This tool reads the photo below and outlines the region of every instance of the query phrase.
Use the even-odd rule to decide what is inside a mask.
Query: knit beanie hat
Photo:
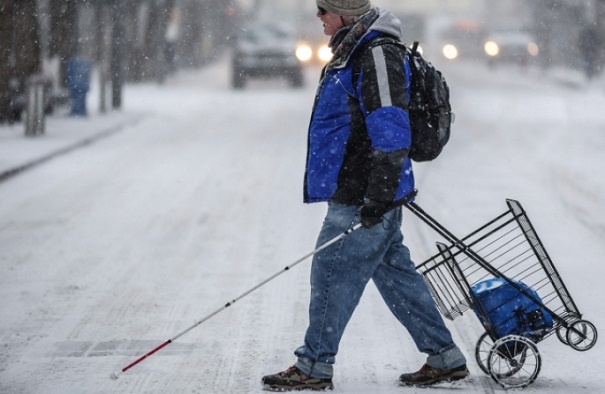
[[[360,16],[364,14],[371,9],[371,5],[369,0],[316,0],[317,6],[322,8],[337,15],[346,16]]]

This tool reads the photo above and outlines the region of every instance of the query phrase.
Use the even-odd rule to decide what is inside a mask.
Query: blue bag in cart
[[[494,278],[477,283],[471,289],[477,301],[482,306],[483,312],[474,304],[472,308],[486,328],[491,328],[498,339],[508,335],[520,335],[528,338],[536,342],[543,338],[553,327],[553,319],[549,312],[544,308],[541,300],[536,291],[519,281],[514,281],[518,288],[502,278]]]

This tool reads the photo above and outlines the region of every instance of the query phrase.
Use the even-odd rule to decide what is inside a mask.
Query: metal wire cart
[[[476,314],[485,330],[476,344],[475,356],[480,368],[504,388],[524,388],[536,380],[541,368],[541,359],[536,344],[555,333],[560,341],[578,351],[590,350],[597,342],[597,330],[593,324],[584,320],[520,203],[514,200],[507,199],[508,210],[464,238],[457,238],[413,202],[403,204],[450,243],[436,243],[440,252],[416,267],[425,279],[441,313],[452,321],[470,308]]]

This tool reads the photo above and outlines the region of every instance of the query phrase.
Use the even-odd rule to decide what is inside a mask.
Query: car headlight
[[[295,53],[297,59],[302,62],[309,62],[313,56],[313,52],[311,48],[308,44],[298,44]]]
[[[488,56],[496,57],[499,53],[499,47],[497,43],[493,41],[487,41],[484,45],[484,50]]]
[[[443,55],[449,60],[453,60],[457,58],[459,53],[455,45],[451,44],[447,44],[443,46],[442,51]]]
[[[333,55],[331,50],[327,44],[323,44],[325,45],[320,46],[317,52],[317,55],[320,60],[327,63],[332,57]]]
[[[532,56],[537,56],[539,53],[539,48],[537,44],[533,42],[529,42],[531,43],[528,43],[527,48],[528,53]]]

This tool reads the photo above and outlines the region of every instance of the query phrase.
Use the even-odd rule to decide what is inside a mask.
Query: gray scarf
[[[340,69],[345,67],[354,49],[363,36],[367,33],[370,26],[378,19],[379,13],[377,8],[373,8],[362,16],[355,24],[346,26],[340,29],[331,39],[329,45],[333,50],[333,56],[328,64],[327,68],[332,69]]]

